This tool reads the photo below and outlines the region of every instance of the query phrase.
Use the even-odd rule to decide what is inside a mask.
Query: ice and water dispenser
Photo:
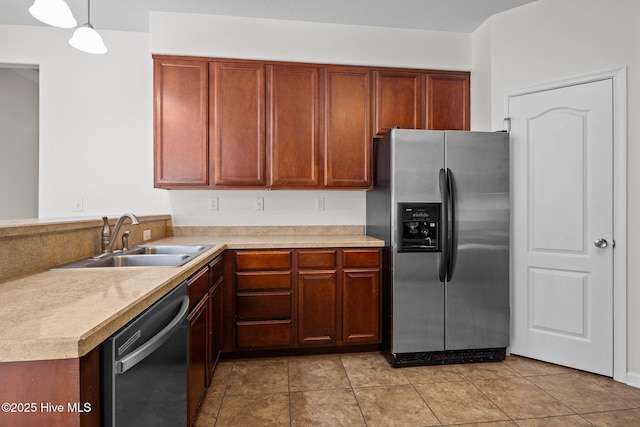
[[[441,203],[398,203],[398,225],[399,239],[398,252],[440,252],[440,227]]]

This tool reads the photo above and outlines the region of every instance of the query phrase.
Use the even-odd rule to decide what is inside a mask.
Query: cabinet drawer
[[[209,286],[209,271],[208,266],[197,273],[188,280],[188,292],[190,303],[190,309],[194,307],[201,298],[208,292]]]
[[[299,251],[298,260],[298,267],[301,269],[312,269],[335,268],[336,264],[336,250],[315,250],[313,251]]]
[[[238,251],[236,254],[236,270],[266,270],[289,269],[291,268],[291,251]]]
[[[237,322],[237,348],[256,348],[279,347],[287,347],[291,345],[291,320],[285,320],[281,321],[251,322]]]
[[[236,312],[238,320],[246,320],[291,319],[291,293],[272,293],[268,294],[254,293],[247,294],[239,294],[236,298]]]
[[[236,287],[237,291],[255,290],[282,289],[291,289],[291,272],[271,272],[249,273],[240,273],[236,273]]]
[[[343,252],[343,264],[345,268],[360,268],[369,267],[376,268],[380,267],[380,249],[345,249]]]

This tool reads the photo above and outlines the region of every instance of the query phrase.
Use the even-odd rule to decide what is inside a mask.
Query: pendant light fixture
[[[88,4],[87,23],[76,29],[72,37],[69,41],[70,45],[77,49],[88,53],[99,54],[103,54],[107,52],[107,48],[98,32],[94,30],[94,29],[90,22],[90,0],[87,0]]]
[[[61,28],[74,28],[77,24],[77,23],[67,3],[63,0],[36,0],[29,9],[30,14],[35,18],[46,24]]]

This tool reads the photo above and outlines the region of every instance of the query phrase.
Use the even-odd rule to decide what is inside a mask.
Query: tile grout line
[[[353,385],[346,369],[344,365],[342,356],[339,357],[340,363],[340,364],[349,384],[349,388],[355,400],[363,420],[365,427],[369,425],[367,421],[366,417],[355,392]]]
[[[228,375],[225,381],[224,382],[224,389],[222,393],[222,397],[219,404],[217,409],[216,414],[215,422],[213,427],[214,427],[218,424],[220,412],[221,412],[222,406],[225,399],[228,387],[229,382],[235,365],[235,362],[231,361],[231,367]]]
[[[422,395],[417,389],[415,384],[410,380],[408,379],[409,383],[415,392],[420,398],[425,405],[431,412],[438,422],[439,422],[440,426],[444,426],[443,422],[433,409],[431,407]]]
[[[534,376],[545,376],[568,375],[566,374],[557,374],[535,375],[526,376],[510,366],[507,362],[505,365],[515,372],[521,378],[527,381],[527,382],[535,387],[564,407],[568,409],[573,414],[561,415],[549,415],[541,417],[524,418],[520,419],[538,419],[551,418],[561,416],[569,416],[576,415],[583,419],[580,414],[575,411],[567,405],[545,390],[529,379],[529,377]],[[478,387],[472,379],[469,379],[471,383],[497,407],[515,423],[519,425],[517,422],[518,418],[513,418],[508,414],[495,402]],[[488,380],[492,378],[484,378],[484,380]],[[483,380],[483,378],[479,378],[478,380]],[[509,378],[508,376],[503,378]]]

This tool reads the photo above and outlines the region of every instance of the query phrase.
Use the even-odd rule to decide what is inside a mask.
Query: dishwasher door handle
[[[189,305],[189,296],[182,297],[182,303],[179,311],[175,318],[163,329],[133,352],[118,361],[115,362],[115,370],[117,374],[122,374],[132,368],[147,357],[170,338],[174,330],[178,328],[183,319],[187,316]]]

